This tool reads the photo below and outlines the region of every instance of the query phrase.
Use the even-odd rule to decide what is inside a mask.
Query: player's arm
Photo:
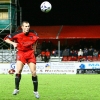
[[[14,42],[9,39],[7,39],[3,40],[7,43],[11,44],[15,47],[17,47],[17,43]]]
[[[37,43],[36,41],[33,45],[33,50],[36,52]]]
[[[9,44],[11,44],[15,47],[17,47],[17,43],[13,42],[13,37],[12,39],[11,35],[7,35],[4,39],[5,42]]]
[[[35,33],[36,38],[36,42],[34,43],[32,47],[35,52],[36,52],[37,43],[37,39],[40,38],[36,35],[38,34],[33,30],[30,30],[30,33],[31,31],[34,35]]]

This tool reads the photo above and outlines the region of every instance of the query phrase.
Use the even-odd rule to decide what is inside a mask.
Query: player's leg
[[[16,95],[19,91],[19,86],[21,78],[21,74],[23,67],[25,63],[24,53],[22,51],[18,51],[17,53],[17,57],[16,68],[15,81],[15,88],[13,94]]]
[[[33,90],[36,98],[39,98],[38,87],[38,78],[36,74],[36,64],[32,63],[27,64],[29,65],[32,75],[32,79],[34,88],[34,90]]]
[[[24,64],[20,61],[17,61],[16,65],[16,69],[15,80],[15,88],[13,94],[14,95],[18,94],[19,92],[19,86],[21,78],[21,72],[23,68]]]

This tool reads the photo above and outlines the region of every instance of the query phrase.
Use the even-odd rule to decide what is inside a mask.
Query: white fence
[[[91,69],[93,73],[95,73],[94,70],[99,71],[100,74],[100,62],[50,62],[48,63],[38,63],[36,64],[36,68],[37,74],[76,74],[77,72],[77,70],[86,70],[88,73]],[[16,64],[14,63],[9,64],[11,63],[5,63],[7,64],[2,63],[1,65],[0,63],[0,74],[8,74],[8,70],[11,69],[15,69],[16,71]],[[25,65],[22,71],[22,74],[29,74],[31,73],[29,68],[28,65]]]

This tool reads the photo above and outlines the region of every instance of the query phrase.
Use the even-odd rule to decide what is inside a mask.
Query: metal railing
[[[0,63],[4,63],[15,62],[16,58],[16,56],[15,58],[16,54],[14,50],[7,49],[9,50],[0,49]]]
[[[16,58],[16,50],[12,47],[14,46],[7,44],[1,37],[0,39],[0,63],[4,63],[15,62]]]

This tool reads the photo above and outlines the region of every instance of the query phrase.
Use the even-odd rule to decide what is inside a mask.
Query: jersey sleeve
[[[33,30],[30,30],[31,34],[32,32],[34,37],[35,42],[36,44],[39,38],[37,32]]]
[[[4,40],[8,39],[12,41],[13,41],[13,38],[11,34],[8,34],[5,38],[4,36]]]
[[[15,36],[21,32],[23,31],[21,30],[18,31],[11,34],[8,34],[5,38],[4,36],[4,40],[8,39],[12,41],[15,40]]]

